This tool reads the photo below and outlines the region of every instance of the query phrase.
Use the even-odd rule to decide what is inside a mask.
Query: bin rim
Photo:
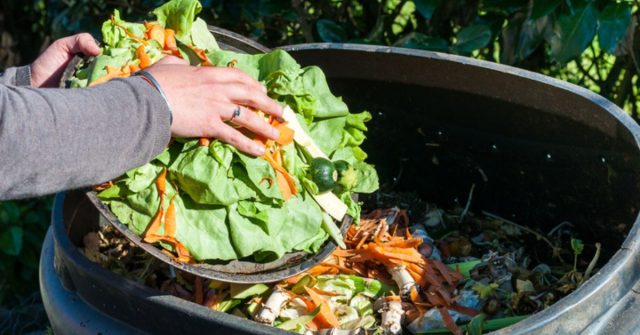
[[[303,43],[278,47],[288,52],[292,52],[312,50],[334,50],[389,54],[396,55],[418,57],[455,63],[463,65],[469,65],[487,70],[500,72],[517,77],[546,84],[578,95],[586,99],[604,109],[625,126],[633,136],[640,150],[640,127],[623,109],[604,97],[592,91],[580,86],[542,74],[508,65],[473,58],[459,55],[440,52],[416,49],[377,45],[371,45],[348,43]]]

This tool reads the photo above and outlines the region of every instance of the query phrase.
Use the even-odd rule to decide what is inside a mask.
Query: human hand
[[[258,135],[271,139],[277,139],[279,134],[277,130],[256,114],[255,109],[280,118],[283,108],[276,102],[267,96],[265,87],[245,73],[237,69],[220,67],[195,67],[184,64],[182,60],[169,56],[146,70],[160,83],[173,113],[173,122],[171,128],[172,135],[178,137],[201,137],[216,138],[234,146],[245,153],[257,156],[264,154],[265,148],[224,122],[233,119],[233,123],[243,127]],[[239,107],[240,113],[233,117],[235,109]]]
[[[87,56],[96,56],[100,54],[101,50],[91,35],[86,33],[79,34],[59,39],[53,42],[31,65],[31,79],[33,87],[57,87],[64,70],[75,54],[81,53]]]

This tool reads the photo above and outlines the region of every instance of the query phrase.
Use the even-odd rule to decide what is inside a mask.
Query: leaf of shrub
[[[597,25],[597,18],[593,5],[589,4],[584,7],[574,9],[574,15],[568,14],[562,14],[555,23],[549,42],[551,49],[551,54],[554,59],[563,64],[581,55],[582,53],[593,39],[596,33]]]
[[[457,36],[457,40],[454,46],[454,50],[460,53],[468,54],[475,50],[485,47],[491,40],[492,34],[490,29],[487,25],[481,24],[469,26],[458,32]]]
[[[613,53],[619,41],[624,35],[631,21],[631,7],[628,3],[624,2],[622,3],[611,3],[605,7],[598,17],[600,25],[598,33],[598,40],[602,49],[609,53]]]
[[[12,256],[18,256],[22,249],[23,235],[23,231],[21,227],[17,226],[12,226],[0,236],[0,249],[5,253]]]
[[[549,26],[550,16],[545,16],[534,20],[530,19],[523,22],[524,15],[519,16],[515,16],[502,31],[501,53],[500,60],[502,63],[512,65],[520,62],[528,57],[541,43],[544,39],[544,34]]]
[[[528,6],[528,1],[518,0],[493,0],[489,1],[481,1],[481,8],[486,11],[490,13],[494,13],[509,16],[517,12],[522,11]]]
[[[440,4],[440,0],[414,0],[414,3],[418,12],[427,20],[430,20],[435,10],[439,5]]]
[[[0,218],[5,221],[9,223],[16,223],[20,218],[21,211],[19,207],[16,202],[10,201],[0,203]]]
[[[562,2],[562,0],[535,0],[533,6],[531,17],[532,20],[534,20],[547,15],[554,11]]]
[[[320,39],[325,42],[343,42],[347,39],[346,33],[343,27],[335,21],[326,19],[321,19],[316,22],[316,26]]]

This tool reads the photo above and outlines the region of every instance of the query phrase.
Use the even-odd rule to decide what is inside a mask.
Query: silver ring
[[[229,121],[233,121],[236,117],[239,117],[241,113],[241,109],[240,106],[236,106],[235,110],[234,110],[232,115]]]

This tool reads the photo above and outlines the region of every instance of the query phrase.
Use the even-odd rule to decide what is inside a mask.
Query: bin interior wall
[[[465,206],[472,183],[476,185],[471,204],[474,212],[485,210],[525,225],[538,227],[545,233],[565,220],[574,224],[582,239],[589,245],[601,241],[605,247],[602,264],[618,249],[638,214],[640,180],[637,173],[640,163],[634,138],[618,121],[600,106],[576,94],[524,78],[477,67],[452,66],[443,60],[425,58],[419,59],[390,54],[349,54],[348,50],[290,52],[303,65],[319,65],[325,72],[334,94],[342,96],[353,112],[367,110],[373,114],[368,137],[363,147],[379,171],[382,184],[395,185],[396,190],[418,192],[423,199],[449,209],[457,201]]]

